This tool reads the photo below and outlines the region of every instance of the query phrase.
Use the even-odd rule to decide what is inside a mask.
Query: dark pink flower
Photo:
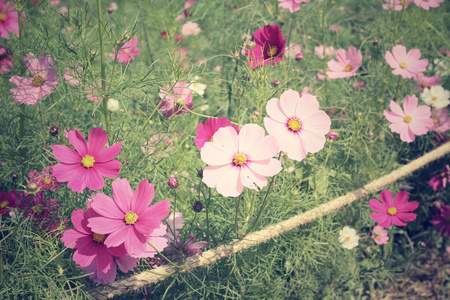
[[[166,117],[170,117],[173,115],[177,115],[185,113],[188,113],[188,109],[191,109],[193,105],[192,100],[192,91],[188,88],[190,84],[183,81],[179,81],[174,85],[167,85],[159,91],[159,97],[162,99],[158,101],[159,108],[162,114]]]
[[[154,231],[161,235],[165,235],[165,227],[161,221],[168,216],[170,204],[168,199],[150,206],[154,196],[154,186],[146,180],[142,180],[134,194],[127,180],[118,178],[112,184],[113,198],[101,193],[99,193],[93,197],[92,207],[100,216],[89,219],[88,226],[96,233],[108,235],[103,243],[108,247],[116,247],[124,244],[127,253],[134,257],[144,257],[143,253],[148,250],[148,246],[147,241],[156,247],[162,249],[166,246],[163,238],[162,241],[158,235],[154,236]],[[155,241],[151,238],[155,236]]]
[[[400,75],[404,78],[412,78],[418,76],[426,70],[428,63],[428,59],[420,59],[421,53],[419,49],[412,49],[407,52],[405,46],[401,45],[397,45],[393,47],[392,53],[386,50],[385,57],[386,61],[393,69],[392,74],[396,75]]]
[[[87,144],[85,139],[79,131],[70,131],[68,135],[71,144],[75,150],[63,145],[55,145],[51,146],[54,156],[61,161],[53,167],[53,174],[59,182],[68,182],[68,187],[74,191],[80,193],[84,190],[86,186],[91,190],[97,190],[103,187],[105,184],[103,177],[112,178],[117,177],[122,163],[114,159],[121,150],[121,142],[115,144],[103,150],[108,140],[108,134],[101,128],[92,128],[89,135]]]
[[[0,75],[8,73],[10,68],[14,66],[13,65],[12,59],[13,55],[10,49],[4,47],[0,45]]]
[[[14,7],[12,3],[8,2],[5,5],[4,0],[0,0],[0,37],[7,39],[9,39],[9,32],[13,33],[17,36],[19,36],[19,32],[18,13]]]
[[[238,126],[233,124],[225,117],[219,117],[217,118],[210,118],[206,120],[204,124],[201,123],[198,125],[196,133],[197,137],[194,141],[197,147],[200,149],[203,147],[206,142],[213,142],[212,138],[214,134],[220,128],[225,127],[232,126],[239,135],[239,130]]]
[[[336,52],[336,60],[332,60],[327,63],[328,69],[327,73],[328,78],[332,79],[341,78],[346,78],[351,77],[356,75],[356,72],[360,67],[362,63],[362,54],[360,50],[357,51],[355,47],[351,46],[348,48],[348,52],[343,49],[338,49]]]
[[[433,127],[430,129],[436,132],[440,132],[444,133],[448,130],[450,129],[450,117],[448,116],[448,112],[447,108],[444,108],[440,109],[433,109],[432,112]]]
[[[450,169],[449,165],[446,165],[444,169],[444,170],[437,172],[432,178],[429,182],[428,184],[433,187],[434,190],[436,191],[446,187],[448,181],[449,183],[450,181]]]
[[[132,57],[136,57],[141,55],[141,53],[139,52],[142,48],[143,47],[137,48],[136,47],[139,41],[135,36],[132,40],[127,42],[122,46],[117,55],[118,61],[118,63],[131,64],[133,61]],[[115,53],[115,48],[113,50]]]
[[[28,69],[32,77],[28,78],[28,77],[13,76],[8,80],[18,87],[9,90],[14,94],[14,100],[17,102],[32,105],[36,104],[43,96],[53,92],[59,80],[56,76],[57,71],[54,67],[54,63],[50,56],[41,55],[37,59],[33,53],[29,53],[23,60],[25,65]]]
[[[16,198],[17,197],[16,190],[13,190],[8,193],[1,191],[0,192],[0,215],[4,215],[9,212],[11,208],[13,208],[17,207]]]
[[[30,205],[30,209],[24,217],[24,219],[32,218],[38,225],[44,228],[48,228],[51,224],[55,223],[56,213],[60,206],[56,200],[52,199],[46,200],[43,192],[39,192],[32,196]]]
[[[116,278],[117,264],[124,273],[135,268],[140,258],[133,258],[128,255],[123,244],[116,247],[106,247],[104,241],[108,236],[104,234],[100,234],[93,231],[88,226],[89,219],[100,216],[91,208],[91,203],[88,202],[87,211],[80,209],[73,211],[71,220],[74,228],[64,232],[61,239],[66,247],[76,250],[73,255],[73,260],[87,273],[95,273],[90,275],[91,279],[98,283],[104,284],[113,282]]]
[[[56,182],[55,178],[51,174],[52,170],[52,166],[47,166],[47,168],[43,170],[39,173],[36,170],[30,171],[29,178],[30,178],[30,182],[36,182],[41,190],[50,190],[55,191],[61,186],[60,184]]]
[[[282,59],[285,48],[286,40],[283,36],[281,31],[278,25],[267,25],[255,31],[252,36],[252,41],[256,42],[256,46],[252,49],[247,49],[245,50],[249,58],[249,62],[246,64],[253,69],[259,67],[264,66],[272,62],[274,66],[276,62],[281,61]]]
[[[450,206],[446,205],[440,209],[440,210],[439,214],[434,216],[432,220],[432,224],[436,226],[436,231],[440,233],[444,238],[446,236],[444,235],[450,236]]]
[[[380,194],[380,198],[382,203],[378,202],[377,199],[370,199],[370,205],[371,209],[379,213],[371,213],[370,215],[373,220],[379,223],[380,227],[389,227],[393,224],[400,226],[404,226],[408,225],[404,222],[410,221],[414,221],[417,215],[409,212],[416,210],[420,203],[413,201],[408,203],[409,197],[407,191],[399,191],[396,196],[394,202],[392,194],[389,190],[383,190]]]

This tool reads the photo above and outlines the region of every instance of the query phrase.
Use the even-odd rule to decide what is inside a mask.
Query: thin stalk
[[[398,80],[395,94],[394,99],[394,101],[397,101],[398,94],[400,85],[401,76],[398,76]]]
[[[209,195],[208,196],[208,200],[206,204],[206,212],[207,230],[208,248],[210,248],[211,247],[210,236],[209,217],[209,208],[211,196],[211,190],[212,189],[208,188]]]
[[[237,236],[239,238],[240,235],[238,231],[238,217],[239,207],[241,199],[241,195],[240,195],[236,198],[235,199],[235,204],[236,208],[235,213],[235,225],[234,225]]]

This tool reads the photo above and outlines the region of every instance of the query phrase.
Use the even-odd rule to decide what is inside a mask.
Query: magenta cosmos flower
[[[300,161],[304,159],[308,153],[315,153],[322,149],[326,141],[325,135],[330,131],[331,121],[329,116],[323,111],[319,109],[319,103],[316,97],[309,94],[300,96],[298,92],[291,90],[287,90],[281,95],[280,99],[272,98],[267,104],[266,109],[269,117],[264,118],[264,123],[268,133],[276,138],[281,151],[285,152],[290,159]]]
[[[38,173],[36,170],[30,171],[29,175],[30,181],[30,182],[34,182],[38,184],[39,190],[49,190],[56,191],[61,185],[55,181],[55,177],[51,175],[52,171],[52,166],[47,166],[45,169]]]
[[[374,227],[372,231],[372,237],[376,244],[380,245],[387,244],[388,240],[389,240],[388,231],[379,225],[378,225]]]
[[[404,142],[413,142],[416,136],[425,134],[434,126],[431,116],[430,107],[424,105],[418,106],[418,98],[413,94],[412,96],[406,96],[403,103],[404,110],[395,102],[391,100],[390,103],[390,107],[392,111],[384,111],[383,113],[387,120],[392,123],[389,126],[392,132],[400,134],[400,139]]]
[[[404,79],[408,78],[412,78],[419,75],[426,70],[428,63],[428,59],[420,59],[421,53],[419,49],[412,49],[407,52],[405,46],[401,45],[397,45],[393,47],[392,53],[386,50],[385,58],[387,63],[394,69],[392,72],[395,75],[401,75]]]
[[[440,6],[441,5],[439,4],[444,2],[444,0],[414,0],[414,2],[417,6],[422,8],[426,10],[428,10],[431,8],[436,8]]]
[[[278,0],[279,4],[279,7],[286,9],[289,9],[290,12],[293,13],[296,11],[300,10],[300,3],[306,3],[309,1],[307,0]]]
[[[344,49],[338,49],[336,52],[336,60],[332,60],[327,63],[328,68],[327,75],[329,79],[344,78],[355,76],[357,69],[359,69],[362,63],[362,54],[360,50],[357,51],[355,47],[350,46],[347,53]]]
[[[286,40],[283,36],[281,31],[278,25],[267,25],[255,31],[252,36],[251,40],[255,42],[256,46],[252,49],[247,49],[245,50],[249,58],[249,62],[246,64],[253,69],[259,67],[264,66],[272,62],[274,67],[276,62],[281,61],[282,59],[285,48]]]
[[[219,129],[213,136],[213,142],[206,142],[201,150],[201,158],[208,165],[203,172],[203,182],[209,187],[217,189],[218,193],[226,197],[237,197],[242,193],[244,186],[251,189],[264,188],[267,184],[266,176],[273,176],[282,170],[280,160],[272,158],[279,150],[278,144],[273,136],[264,136],[265,132],[263,128],[255,124],[247,124],[242,127],[238,135],[234,128],[230,127],[224,127]]]
[[[450,118],[448,115],[448,111],[445,107],[441,109],[433,109],[432,114],[433,126],[432,130],[436,132],[440,132],[444,133],[448,130],[450,129]]]
[[[396,11],[403,10],[403,9],[408,7],[408,5],[414,0],[385,0],[386,3],[382,5],[382,8],[386,10],[388,10],[392,9]]]
[[[84,190],[86,186],[91,190],[97,190],[103,187],[105,183],[103,176],[109,178],[114,178],[118,176],[121,165],[121,162],[114,159],[121,150],[121,142],[115,144],[103,150],[108,140],[107,133],[101,128],[92,128],[89,134],[87,143],[79,131],[70,131],[68,135],[71,144],[75,150],[63,145],[55,145],[51,146],[54,156],[62,162],[53,166],[53,174],[59,182],[68,182],[68,187],[74,191],[80,193]]]
[[[66,247],[76,250],[73,255],[73,260],[87,273],[94,273],[89,277],[96,282],[104,284],[113,282],[116,278],[117,264],[124,273],[135,268],[140,258],[134,258],[128,255],[123,244],[116,247],[107,247],[104,243],[107,235],[94,232],[88,226],[89,219],[100,216],[91,208],[91,203],[88,203],[87,210],[79,209],[72,212],[71,220],[74,228],[65,231],[61,239]]]
[[[118,63],[131,64],[133,61],[132,57],[136,57],[141,55],[141,53],[139,52],[142,48],[143,47],[137,48],[136,47],[139,41],[136,37],[129,41],[124,44],[119,51],[117,55],[118,61]],[[115,48],[113,48],[114,53],[115,52]]]
[[[9,39],[9,32],[13,33],[17,36],[19,36],[18,12],[10,2],[5,3],[4,0],[0,0],[0,37],[7,39]]]
[[[8,193],[1,191],[0,192],[0,215],[4,215],[9,212],[11,208],[13,208],[17,207],[16,203],[16,199],[17,195],[16,190],[13,190]]]
[[[371,213],[370,215],[373,220],[379,223],[380,227],[389,227],[393,224],[400,226],[406,226],[405,222],[410,221],[414,221],[416,218],[416,214],[410,212],[416,210],[420,203],[413,201],[408,203],[409,197],[407,191],[399,191],[396,195],[394,202],[392,194],[389,190],[383,190],[380,194],[380,198],[382,203],[378,202],[377,199],[370,199],[370,205],[371,209],[379,213]]]
[[[4,47],[0,45],[0,75],[8,73],[10,68],[13,66],[12,59],[13,55],[10,49]]]
[[[27,77],[13,76],[8,80],[18,87],[9,90],[14,94],[14,100],[17,102],[32,105],[36,104],[43,96],[53,92],[59,80],[56,76],[57,71],[54,67],[54,62],[49,56],[42,55],[38,58],[35,57],[33,53],[29,53],[23,60],[25,65],[33,76],[29,78]]]
[[[127,180],[118,178],[112,184],[113,198],[101,193],[99,193],[93,197],[92,207],[100,216],[89,219],[88,226],[95,232],[101,234],[107,234],[104,244],[108,247],[115,247],[123,244],[128,254],[134,257],[143,257],[143,253],[148,250],[147,246],[147,242],[162,250],[168,243],[165,239],[152,238],[155,230],[163,236],[166,230],[161,221],[168,216],[170,204],[168,199],[150,206],[154,196],[154,186],[145,179],[141,181],[134,194]]]
[[[450,206],[446,205],[440,209],[440,213],[438,215],[434,216],[432,220],[432,224],[436,226],[436,231],[440,233],[442,237],[445,237],[445,235],[450,236]]]
[[[158,101],[159,108],[162,114],[166,117],[170,117],[173,115],[177,115],[189,112],[187,111],[193,107],[192,98],[192,91],[188,88],[190,84],[183,81],[179,81],[174,85],[167,85],[159,91],[159,97],[162,99]]]
[[[433,187],[434,191],[436,191],[446,187],[448,181],[449,183],[450,181],[450,166],[448,165],[446,165],[444,169],[444,170],[441,171],[436,173],[429,182],[428,184]]]
[[[237,125],[233,124],[225,117],[220,117],[216,118],[210,118],[206,120],[204,124],[201,123],[198,125],[196,133],[197,137],[194,141],[197,147],[201,150],[206,142],[213,142],[213,136],[219,128],[226,127],[230,126],[235,129],[236,133],[239,134],[239,129]]]

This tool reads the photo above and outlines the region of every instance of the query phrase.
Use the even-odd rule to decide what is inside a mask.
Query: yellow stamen
[[[212,137],[208,140],[211,142],[213,142],[213,137],[211,136]]]
[[[95,161],[94,157],[90,156],[91,155],[86,155],[82,158],[81,162],[82,166],[86,168],[90,168],[94,166]]]
[[[243,154],[239,153],[235,155],[234,160],[235,161],[233,161],[235,165],[240,166],[244,164],[244,162],[245,164],[247,159],[246,156]]]
[[[350,241],[350,237],[346,236],[348,237],[345,237],[345,241],[348,241],[346,242]]]
[[[433,118],[433,124],[438,124],[439,120],[437,118]]]
[[[301,128],[301,123],[297,118],[293,118],[288,121],[288,127],[291,131],[296,132],[300,130]]]
[[[33,84],[33,85],[37,86],[41,86],[43,85],[44,81],[43,77],[39,75],[35,75],[32,82]]]
[[[43,206],[39,204],[36,205],[31,208],[34,213],[37,214],[41,214],[43,211]]]
[[[103,234],[93,233],[93,240],[98,243],[103,243],[106,238],[106,235]]]
[[[438,100],[438,97],[436,96],[432,96],[431,100],[432,98],[432,101],[434,101]]]
[[[130,52],[130,50],[129,49],[125,49],[124,52],[125,54],[129,54]]]
[[[390,207],[392,208],[389,208],[387,212],[389,215],[394,216],[397,214],[397,209],[394,207]]]
[[[129,211],[125,216],[124,220],[127,225],[132,225],[136,223],[138,218],[137,214],[136,214],[131,211]]]
[[[7,18],[6,14],[4,13],[0,13],[0,22],[5,22]]]
[[[428,87],[428,84],[426,82],[422,82],[422,84],[421,84],[423,88]]]
[[[412,121],[412,117],[408,115],[403,118],[404,122],[409,123]]]
[[[8,206],[9,205],[9,201],[5,200],[4,199],[1,203],[0,201],[0,208],[2,209]]]
[[[51,183],[51,179],[49,177],[45,177],[45,179],[43,181],[44,185],[47,185]]]
[[[278,50],[278,47],[276,46],[269,46],[269,48],[267,52],[267,55],[270,57],[272,57],[276,55]]]
[[[441,175],[441,177],[446,177],[446,173],[444,172],[442,172]]]
[[[407,67],[407,63],[403,62],[402,62],[399,64],[400,68],[404,68],[403,69]]]
[[[351,65],[347,65],[344,69],[345,72],[350,72],[352,70],[352,66]]]
[[[374,232],[373,234],[375,238],[375,239],[379,239],[380,238],[380,234],[378,232]]]

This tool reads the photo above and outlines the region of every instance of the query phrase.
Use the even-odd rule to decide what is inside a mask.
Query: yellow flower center
[[[211,142],[213,142],[213,136],[210,136],[212,137],[208,140]]]
[[[0,22],[5,22],[7,18],[6,13],[2,13],[4,12],[0,13]]]
[[[267,55],[271,57],[275,56],[277,54],[278,48],[277,46],[269,46],[269,48],[267,52]]]
[[[247,159],[245,155],[241,153],[239,153],[235,155],[234,160],[235,161],[233,161],[235,165],[240,166],[244,164],[245,162],[246,164]]]
[[[345,72],[350,72],[352,70],[352,66],[351,65],[347,65],[344,69]]]
[[[136,223],[138,218],[137,214],[136,214],[131,211],[129,211],[125,216],[124,220],[127,225],[132,225]]]
[[[397,209],[394,207],[392,207],[388,209],[387,213],[392,216],[396,215],[397,213]]]
[[[4,200],[1,202],[0,203],[0,208],[2,209],[8,206],[9,202],[10,201]]]
[[[401,2],[403,6],[407,5],[407,0],[401,0]],[[426,2],[429,0],[424,0]]]
[[[432,98],[432,101],[434,101],[438,100],[438,97],[436,96],[432,96],[431,100]]]
[[[125,49],[124,52],[125,54],[129,54],[130,52],[130,50],[129,49]]]
[[[428,84],[426,82],[422,82],[421,84],[423,88],[428,87]]]
[[[43,211],[43,206],[39,204],[36,205],[31,208],[34,213],[37,214],[41,214]]]
[[[437,118],[433,118],[433,124],[438,124],[439,120]]]
[[[412,117],[408,115],[403,118],[404,122],[409,123],[412,121]]]
[[[348,236],[346,237],[345,238],[346,243],[347,242],[350,241],[350,237]]]
[[[93,240],[98,243],[103,243],[106,238],[106,235],[103,234],[93,233]]]
[[[293,118],[288,121],[288,127],[291,131],[296,132],[300,130],[301,128],[301,123],[297,118]]]
[[[43,181],[44,185],[47,185],[51,183],[51,179],[49,177],[45,177],[45,179]]]
[[[373,234],[375,238],[375,239],[379,239],[380,238],[380,234],[378,232],[374,232]]]
[[[82,166],[86,168],[90,168],[94,166],[95,161],[94,157],[90,156],[91,155],[86,155],[82,158],[81,162]]]
[[[442,172],[441,175],[441,177],[444,177],[442,178],[446,177],[446,173],[444,172]]]
[[[43,77],[39,75],[35,75],[33,78],[33,82],[32,80],[33,85],[38,86],[42,86],[44,82],[44,81]]]
[[[400,68],[404,68],[403,69],[407,67],[407,63],[403,62],[402,62],[399,64]]]

